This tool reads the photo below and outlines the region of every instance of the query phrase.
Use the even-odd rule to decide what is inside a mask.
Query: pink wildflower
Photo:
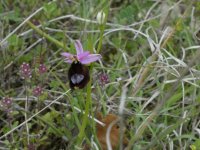
[[[84,51],[82,45],[79,40],[76,40],[75,42],[75,46],[77,54],[75,55],[70,53],[64,52],[60,54],[65,57],[65,62],[70,63],[70,64],[74,62],[77,63],[75,62],[80,62],[82,64],[88,64],[92,62],[94,62],[100,59],[101,57],[101,55],[99,54],[90,54],[90,52],[88,51]]]

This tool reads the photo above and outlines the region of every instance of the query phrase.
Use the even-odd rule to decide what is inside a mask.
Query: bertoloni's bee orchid
[[[73,89],[77,88],[81,89],[85,87],[89,81],[90,80],[89,69],[86,65],[87,64],[89,64],[98,60],[101,59],[101,55],[99,54],[90,54],[90,52],[88,51],[84,51],[81,42],[78,40],[75,41],[75,46],[77,54],[75,55],[70,53],[64,52],[60,54],[65,57],[65,62],[70,63],[71,65],[68,72],[68,77],[70,82],[69,84],[71,89]]]
[[[90,52],[88,51],[84,51],[81,43],[79,40],[76,40],[75,42],[75,46],[77,54],[75,55],[70,53],[64,52],[60,54],[65,57],[65,62],[70,63],[70,64],[74,62],[80,62],[82,64],[89,64],[98,60],[101,59],[101,55],[99,54],[90,54]]]

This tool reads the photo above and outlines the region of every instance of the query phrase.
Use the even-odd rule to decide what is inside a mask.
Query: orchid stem
[[[85,133],[86,132],[84,132],[87,125],[88,120],[89,108],[90,104],[91,106],[91,79],[89,83],[88,82],[87,91],[87,97],[85,107],[85,113],[83,117],[83,120],[82,125],[80,131],[78,135],[78,140],[77,144],[79,147],[84,137]]]

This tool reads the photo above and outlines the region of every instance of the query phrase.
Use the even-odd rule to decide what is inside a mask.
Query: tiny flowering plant
[[[33,95],[37,97],[39,97],[43,92],[43,91],[42,87],[38,86],[34,88],[32,92]]]
[[[0,109],[7,113],[8,116],[10,116],[12,112],[12,109],[13,99],[9,97],[5,97],[1,100],[0,101]]]
[[[99,84],[102,86],[107,85],[105,84],[109,83],[109,78],[108,74],[104,73],[102,73],[98,76],[99,82]]]
[[[20,75],[22,79],[27,79],[32,77],[31,73],[31,69],[29,64],[24,62],[23,62],[21,66],[20,67]]]
[[[86,66],[84,65],[89,64],[98,60],[101,59],[101,55],[99,54],[92,54],[88,51],[84,51],[81,42],[78,40],[75,41],[76,55],[70,53],[64,52],[60,54],[65,57],[65,62],[70,63],[68,64],[72,64],[71,65],[68,72],[68,77],[70,81],[70,87],[71,89],[78,88],[82,89],[83,88],[86,86],[90,79],[89,72],[89,68]]]
[[[4,97],[0,103],[0,106],[4,108],[10,108],[12,105],[12,99],[8,97]]]
[[[44,64],[40,64],[38,69],[39,73],[39,74],[43,74],[47,72],[47,68]]]

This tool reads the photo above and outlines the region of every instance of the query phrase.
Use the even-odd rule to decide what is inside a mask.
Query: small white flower
[[[105,13],[103,11],[99,11],[101,12],[98,12],[97,17],[96,16],[97,21],[99,24],[103,24],[105,20]]]

